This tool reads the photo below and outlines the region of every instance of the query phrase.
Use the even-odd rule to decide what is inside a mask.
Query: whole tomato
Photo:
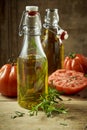
[[[5,64],[5,66],[4,64],[0,70],[0,93],[3,95],[11,97],[16,97],[17,95],[17,72],[16,65],[15,64],[11,65],[13,64]]]
[[[82,72],[86,74],[87,72],[87,59],[84,55],[80,54],[71,53],[70,55],[65,57],[64,64],[64,68],[67,70],[74,70],[80,72]]]

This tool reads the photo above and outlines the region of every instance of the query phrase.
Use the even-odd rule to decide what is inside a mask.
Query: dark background
[[[21,49],[22,42],[22,38],[18,36],[18,29],[19,25],[23,10],[24,10],[26,5],[35,5],[39,6],[39,11],[41,15],[42,21],[43,24],[43,20],[45,13],[45,9],[48,8],[58,8],[59,10],[59,14],[60,18],[59,25],[64,29],[68,31],[69,35],[69,36],[68,40],[64,41],[65,47],[65,56],[70,52],[82,53],[83,54],[86,56],[87,56],[87,0],[0,0],[0,68],[3,64],[7,63],[7,61],[13,54],[16,58],[18,56]]]

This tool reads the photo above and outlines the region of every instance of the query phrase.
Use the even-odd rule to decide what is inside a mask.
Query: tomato
[[[16,97],[17,95],[17,72],[16,65],[9,64],[5,64],[5,66],[4,64],[0,70],[0,93],[3,95],[11,97]]]
[[[79,92],[84,89],[87,85],[87,79],[82,72],[77,72],[73,70],[70,70],[60,69],[51,74],[48,78],[48,82],[49,86],[53,87],[58,90],[58,91],[63,93],[66,94],[75,94]]]
[[[79,71],[80,72],[87,73],[87,58],[81,54],[77,54],[74,53],[70,54],[70,55],[65,57],[64,64],[64,69],[71,70]]]

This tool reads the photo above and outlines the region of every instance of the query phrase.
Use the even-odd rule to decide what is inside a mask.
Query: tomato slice
[[[60,69],[51,74],[48,78],[48,84],[51,86],[55,87],[57,90],[66,94],[74,94],[84,89],[87,85],[87,79],[82,72],[77,72],[73,70],[70,70]]]

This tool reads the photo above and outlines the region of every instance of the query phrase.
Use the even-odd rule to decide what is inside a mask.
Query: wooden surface
[[[65,107],[69,109],[67,113],[65,114],[61,114],[53,116],[55,117],[47,118],[46,116],[43,112],[39,112],[37,116],[36,115],[31,117],[29,116],[28,111],[28,110],[22,108],[18,105],[17,100],[18,99],[13,99],[7,98],[1,95],[0,96],[0,130],[34,130],[68,130],[87,130],[87,97],[87,89],[84,91],[86,95],[81,95],[81,94],[77,96],[62,96]],[[20,117],[13,119],[10,117],[15,115],[15,111],[17,111],[25,113],[26,114],[22,117]]]

